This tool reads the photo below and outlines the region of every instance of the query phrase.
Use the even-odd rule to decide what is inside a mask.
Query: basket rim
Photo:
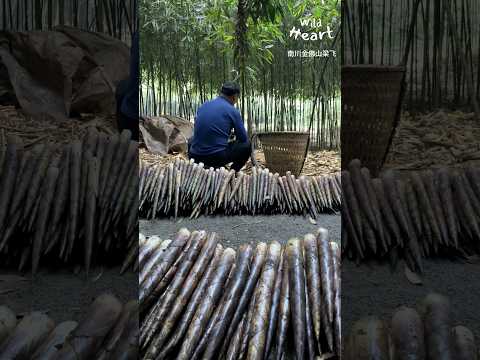
[[[300,135],[309,135],[309,132],[305,132],[289,131],[277,131],[273,132],[259,132],[255,134],[259,136],[262,135],[289,135],[293,134]]]

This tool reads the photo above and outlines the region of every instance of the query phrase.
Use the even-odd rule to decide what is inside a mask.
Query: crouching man
[[[233,106],[237,103],[240,93],[240,88],[238,84],[231,82],[226,82],[222,87],[219,97],[205,103],[198,109],[195,120],[193,136],[189,143],[189,157],[194,159],[198,163],[203,162],[206,168],[212,167],[217,168],[233,163],[231,168],[238,172],[245,165],[249,158],[251,153],[251,146],[239,111]],[[236,139],[234,142],[229,142],[230,135],[233,129]]]
[[[126,129],[131,131],[133,141],[139,141],[139,135],[139,71],[139,33],[137,32],[133,34],[130,55],[130,67],[129,78],[120,82],[117,87],[116,92],[117,111],[116,115],[117,121],[117,126],[120,132]]]

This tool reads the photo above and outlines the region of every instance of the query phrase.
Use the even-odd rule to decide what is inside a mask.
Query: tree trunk
[[[38,30],[42,30],[42,1],[40,0],[35,0],[35,28]]]
[[[245,74],[246,64],[246,59],[248,52],[248,45],[246,37],[248,16],[247,11],[247,0],[238,0],[236,26],[235,34],[236,38],[234,56],[235,65],[239,71],[241,83],[241,113],[243,120],[245,115],[245,94],[246,78]],[[248,134],[250,138],[252,134],[252,120],[249,116],[247,119]]]

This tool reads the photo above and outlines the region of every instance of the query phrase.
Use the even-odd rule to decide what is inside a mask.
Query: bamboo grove
[[[193,121],[198,105],[216,96],[222,83],[227,80],[236,80],[243,85],[239,106],[249,133],[265,131],[308,131],[311,119],[312,146],[327,149],[339,148],[340,102],[339,96],[340,74],[340,35],[320,41],[304,41],[290,37],[289,32],[295,26],[307,32],[320,29],[301,25],[301,19],[314,18],[322,21],[322,30],[328,24],[338,34],[340,2],[333,0],[326,1],[312,0],[301,2],[270,0],[267,4],[271,5],[268,16],[253,18],[256,0],[246,1],[246,14],[238,14],[238,1],[158,1],[154,3],[144,0],[140,1],[142,56],[141,62],[142,82],[140,98],[140,109],[145,115],[152,116],[166,114],[180,116]],[[293,57],[290,51],[305,50],[336,50],[337,56],[331,52],[329,57]],[[243,29],[238,26],[240,16],[246,18],[247,27]],[[247,41],[239,51],[238,44],[240,36]],[[244,66],[238,65],[239,57],[244,60]]]
[[[472,93],[478,101],[480,97],[480,74],[478,70],[480,59],[478,48],[480,44],[480,25],[478,18],[480,11],[480,2],[472,0],[343,0],[342,11],[343,56],[346,64],[367,64],[397,65],[401,63],[409,36],[410,23],[414,18],[413,35],[407,63],[407,84],[405,102],[410,108],[414,107],[420,110],[428,110],[451,105],[462,106],[469,105]]]
[[[59,25],[71,26],[85,30],[101,32],[130,43],[131,35],[137,28],[137,16],[138,0],[28,0],[0,0],[0,29],[15,31],[50,30]]]

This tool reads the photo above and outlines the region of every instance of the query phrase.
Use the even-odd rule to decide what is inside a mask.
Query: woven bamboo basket
[[[348,165],[352,159],[357,158],[369,169],[374,176],[378,175],[383,165],[391,143],[394,131],[398,123],[404,86],[405,72],[405,66],[399,66],[355,65],[342,67],[342,116],[341,133],[342,155],[342,166]]]
[[[286,172],[289,171],[296,176],[299,176],[302,170],[307,152],[309,133],[307,132],[267,132],[255,134],[259,141],[264,152],[266,165],[272,173],[278,172],[281,175],[285,175]]]

